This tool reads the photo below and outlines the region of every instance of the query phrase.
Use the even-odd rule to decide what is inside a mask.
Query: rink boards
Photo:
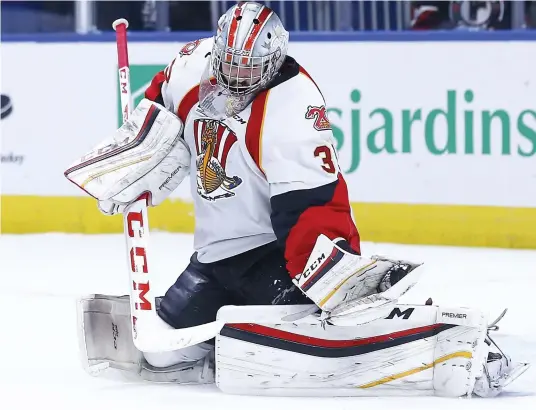
[[[516,248],[536,248],[536,213],[534,208],[415,204],[363,203],[353,202],[352,206],[361,237],[368,241],[381,242],[478,246]],[[94,200],[90,198],[61,196],[50,197],[38,196],[17,196],[3,195],[2,200],[2,233],[58,232],[79,233],[115,233],[123,231],[121,216],[105,217],[98,211]],[[159,208],[149,208],[149,220],[153,230],[176,232],[194,232],[194,212],[192,203],[181,199],[166,200]]]
[[[364,239],[370,241],[536,248],[536,72],[536,41],[522,37],[509,41],[414,41],[414,37],[389,41],[324,41],[291,43],[290,52],[309,72],[322,89],[347,182],[357,224]],[[112,132],[119,122],[114,42],[29,43],[2,44],[2,94],[7,96],[12,108],[5,111],[3,96],[1,185],[2,195],[2,232],[18,233],[55,231],[97,233],[122,231],[121,217],[104,217],[97,210],[93,199],[84,196],[63,177],[63,172],[74,160]],[[184,43],[180,42],[133,42],[129,45],[133,94],[139,99],[153,74],[170,62]],[[150,212],[152,229],[192,233],[194,225],[193,210],[188,187],[184,182],[171,199]]]

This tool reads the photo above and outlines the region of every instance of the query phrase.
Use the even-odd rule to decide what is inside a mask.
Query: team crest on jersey
[[[228,176],[226,172],[226,166],[228,154],[231,148],[237,141],[236,134],[225,125],[215,120],[199,119],[194,122],[194,132],[197,155],[196,159],[197,177],[197,192],[203,198],[210,201],[214,201],[218,199],[231,197],[236,194],[232,191],[242,183],[242,179],[237,176]]]
[[[201,40],[195,40],[184,45],[182,49],[180,50],[179,54],[181,57],[185,55],[191,55],[196,48],[198,47],[201,42]]]
[[[330,130],[331,126],[327,116],[326,109],[324,105],[320,106],[308,106],[305,116],[306,119],[314,119],[313,125],[314,129],[319,130],[317,131]]]

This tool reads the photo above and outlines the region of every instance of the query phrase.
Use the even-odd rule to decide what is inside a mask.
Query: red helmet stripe
[[[240,4],[238,5],[237,5],[234,13],[234,17],[231,21],[229,28],[228,39],[227,46],[232,48],[233,47],[236,40],[236,35],[238,28],[239,24],[239,20],[236,19],[241,15],[242,9],[242,5]]]
[[[259,20],[259,24],[255,24],[250,32],[248,37],[243,46],[243,50],[251,51],[253,47],[258,35],[273,12],[270,8],[263,6],[258,14],[256,18]],[[244,58],[242,63],[247,64],[247,58]]]

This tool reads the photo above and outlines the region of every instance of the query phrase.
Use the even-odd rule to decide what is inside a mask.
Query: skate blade
[[[522,362],[523,363],[516,363],[514,368],[510,371],[504,380],[502,384],[503,387],[507,386],[519,377],[529,369],[530,365],[530,363],[526,363]]]

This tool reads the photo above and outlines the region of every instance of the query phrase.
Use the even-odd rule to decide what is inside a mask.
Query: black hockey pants
[[[313,304],[293,283],[285,267],[285,261],[282,249],[274,242],[227,259],[207,264],[200,263],[197,259],[197,253],[193,254],[187,267],[184,271],[161,299],[158,313],[165,322],[176,328],[182,328],[194,326],[214,321],[219,308],[225,305],[274,305],[297,304]]]

